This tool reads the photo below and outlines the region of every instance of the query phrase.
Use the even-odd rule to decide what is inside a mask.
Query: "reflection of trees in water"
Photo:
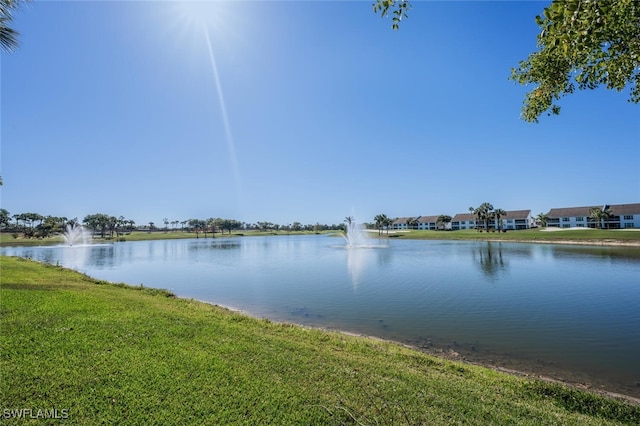
[[[549,245],[548,249],[553,254],[554,258],[571,258],[582,259],[587,258],[599,260],[630,260],[636,263],[640,258],[640,247],[597,246],[563,245]]]
[[[89,262],[92,266],[96,266],[102,268],[110,268],[115,266],[114,255],[114,245],[108,245],[104,246],[99,246],[95,247],[91,250]]]
[[[213,242],[210,244],[193,244],[188,247],[188,251],[193,251],[208,250],[212,249],[217,250],[229,250],[238,249],[242,246],[239,242],[233,241],[220,241],[218,242]]]
[[[380,248],[375,250],[375,251],[377,255],[377,262],[379,266],[386,266],[391,262],[392,256],[392,250],[390,250],[386,248]]]
[[[500,272],[505,271],[508,267],[508,263],[503,256],[503,250],[501,242],[496,245],[488,241],[484,247],[478,247],[478,251],[474,254],[478,262],[483,273],[491,278],[495,278]]]

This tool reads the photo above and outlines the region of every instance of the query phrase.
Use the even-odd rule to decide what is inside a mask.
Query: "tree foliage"
[[[10,26],[13,18],[13,14],[19,7],[23,1],[17,0],[0,0],[0,50],[6,52],[10,52],[16,49],[19,43],[18,40],[18,32]]]
[[[577,90],[592,89],[601,86],[619,91],[630,88],[629,102],[640,103],[640,0],[553,0],[536,19],[541,31],[537,38],[538,50],[511,70],[511,79],[523,85],[534,85],[533,89],[526,94],[521,117],[528,122],[537,122],[540,116],[546,112],[550,115],[560,113],[560,106],[554,102]],[[392,28],[396,29],[412,7],[408,0],[374,0],[373,9],[383,17],[393,16]]]
[[[407,0],[376,0],[373,4],[373,9],[375,13],[380,12],[382,18],[385,18],[390,15],[392,16],[392,28],[395,30],[399,29],[399,25],[402,19],[408,18],[407,12],[412,8],[411,3]]]
[[[635,0],[555,0],[535,19],[541,30],[537,42],[539,50],[533,53],[516,68],[512,69],[511,78],[522,85],[535,84],[535,88],[526,94],[522,111],[523,120],[536,123],[540,115],[547,111],[558,115],[561,109],[554,101],[577,90],[592,89],[600,86],[621,91],[630,85],[630,102],[640,103],[640,3]]]
[[[607,225],[607,230],[609,227],[609,221],[612,216],[608,206],[605,206],[605,208],[596,207],[589,209],[589,218],[594,224],[594,226],[600,229],[604,228],[603,227],[603,223]]]

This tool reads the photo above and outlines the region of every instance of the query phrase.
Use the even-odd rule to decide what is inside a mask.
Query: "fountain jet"
[[[366,246],[366,242],[367,238],[363,229],[362,225],[356,224],[358,223],[354,220],[350,218],[347,222],[346,233],[344,237],[347,243],[347,247],[351,247]]]
[[[91,233],[85,229],[82,225],[73,225],[69,224],[66,226],[66,230],[63,234],[63,240],[65,244],[70,246],[77,245],[89,244],[91,241]]]

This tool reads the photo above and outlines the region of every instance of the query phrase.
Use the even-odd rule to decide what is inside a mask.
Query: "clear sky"
[[[534,20],[548,2],[413,2],[414,8],[398,32],[372,11],[371,0],[359,1],[250,1],[183,3],[167,1],[34,1],[16,15],[13,26],[21,33],[19,51],[1,56],[1,144],[2,206],[12,214],[30,212],[71,218],[99,212],[135,220],[138,224],[219,216],[247,222],[268,221],[280,224],[341,223],[348,214],[365,223],[381,212],[391,217],[461,213],[486,201],[503,210],[531,209],[533,215],[557,207],[640,202],[640,105],[628,103],[628,92],[598,90],[579,92],[561,101],[562,115],[542,118],[537,125],[519,119],[525,88],[509,80],[510,69],[534,50],[538,31]]]

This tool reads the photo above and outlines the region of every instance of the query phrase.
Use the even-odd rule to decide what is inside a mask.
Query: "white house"
[[[414,220],[420,219],[417,217],[402,217],[400,218],[395,219],[391,225],[391,229],[396,230],[400,230],[415,229],[415,227],[413,227],[409,224]]]
[[[438,230],[438,219],[441,215],[433,215],[431,216],[420,216],[417,221],[419,230]],[[440,229],[449,230],[451,229],[451,222],[443,222]]]
[[[547,218],[547,227],[573,228],[574,227],[590,227],[589,220],[590,215],[589,211],[594,208],[601,208],[604,206],[585,206],[583,207],[575,207],[553,208],[546,214]]]
[[[625,229],[636,228],[640,228],[640,203],[636,203],[634,204],[626,204],[612,205],[608,206],[611,216],[608,222],[610,228],[615,229],[621,228]]]
[[[500,218],[501,223],[500,229],[509,230],[529,229],[535,227],[535,218],[531,214],[531,210],[516,210],[512,211],[507,211],[505,215]]]
[[[455,215],[452,219],[451,224],[451,230],[476,229],[476,220],[475,216],[471,213],[460,213]]]
[[[583,227],[595,228],[600,226],[610,229],[621,229],[640,228],[640,203],[630,204],[606,205],[560,208],[552,208],[547,214],[547,226],[564,228]],[[610,213],[609,219],[600,224],[589,216],[592,208],[599,208]]]
[[[531,210],[514,210],[510,211],[506,211],[505,215],[501,216],[499,225],[497,219],[491,219],[489,222],[489,226],[498,229],[498,228],[508,230],[528,229],[534,227],[535,227],[535,220],[531,215]],[[485,225],[483,221],[476,224],[476,216],[472,213],[461,213],[455,215],[451,223],[451,230],[476,229],[476,225],[484,229]]]

